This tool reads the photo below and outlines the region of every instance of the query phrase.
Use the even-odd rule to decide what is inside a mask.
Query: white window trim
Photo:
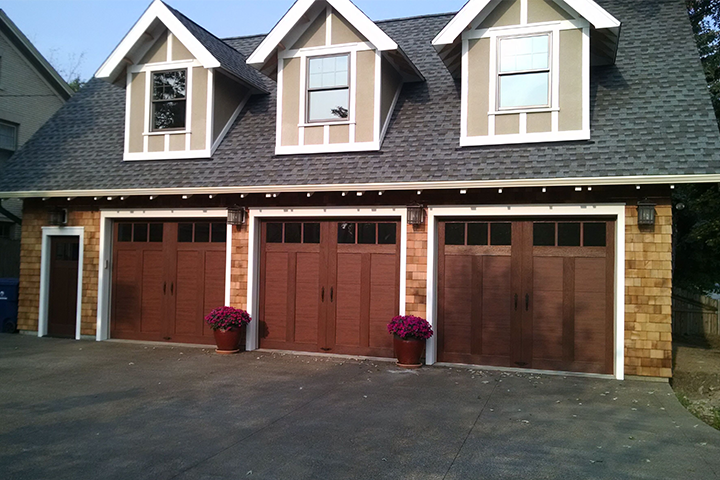
[[[516,35],[505,35],[497,37],[496,46],[497,50],[496,55],[496,61],[495,70],[496,80],[495,104],[490,115],[500,115],[509,111],[515,111],[519,113],[531,113],[540,112],[544,110],[554,111],[559,109],[556,105],[554,92],[555,80],[559,66],[555,63],[554,46],[560,40],[551,31],[534,34]],[[500,65],[501,59],[500,55],[502,40],[506,40],[518,38],[537,37],[548,36],[548,68],[539,70],[535,70],[510,72],[501,72]],[[548,94],[548,103],[544,105],[509,107],[500,107],[500,84],[499,80],[502,76],[525,75],[536,73],[543,73],[546,69],[549,75]]]
[[[48,332],[49,290],[51,262],[51,237],[66,236],[74,236],[79,238],[78,269],[78,278],[76,314],[75,340],[81,340],[83,285],[84,245],[84,227],[53,227],[47,226],[42,228],[41,259],[40,286],[38,329],[38,337],[46,336]]]
[[[18,148],[18,142],[19,124],[4,120],[0,120],[0,125],[6,126],[12,128],[14,133],[14,145],[12,149],[6,149],[0,148],[0,150],[10,151],[15,152]]]
[[[247,309],[254,321],[249,324],[246,337],[246,347],[248,351],[256,350],[259,345],[259,298],[260,280],[259,276],[261,219],[270,218],[286,219],[299,218],[321,219],[334,218],[399,218],[401,227],[400,240],[399,314],[404,315],[406,310],[407,260],[407,207],[328,207],[324,208],[249,208],[248,223],[249,230],[248,239],[248,274]]]
[[[614,325],[614,377],[619,380],[624,380],[625,302],[625,204],[562,205],[450,206],[428,206],[427,306],[426,315],[436,333],[438,328],[437,313],[437,261],[438,231],[437,224],[439,218],[454,217],[543,217],[552,216],[556,217],[571,216],[580,217],[603,216],[616,216],[615,260]],[[438,351],[437,336],[428,339],[426,359],[428,365],[436,364]]]
[[[372,44],[365,42],[340,45],[322,46],[278,52],[278,72],[277,77],[278,93],[276,100],[277,117],[276,122],[276,142],[275,155],[282,155],[376,151],[380,150],[381,140],[381,114],[380,110],[381,96],[381,65],[382,57],[380,51],[375,49]],[[349,86],[350,104],[349,120],[333,122],[307,122],[307,67],[308,59],[317,56],[341,55],[347,53],[350,57],[350,82]],[[357,51],[376,51],[375,75],[374,122],[373,128],[374,138],[372,142],[355,142],[356,121],[357,63]],[[300,101],[298,119],[298,145],[282,145],[282,123],[283,117],[282,100],[285,83],[283,79],[284,61],[293,58],[300,58]],[[349,143],[329,144],[329,127],[333,125],[349,125]],[[324,144],[305,145],[305,128],[317,127],[324,127]]]
[[[227,219],[228,210],[220,208],[204,209],[127,209],[101,210],[100,227],[97,320],[96,341],[109,340],[112,284],[113,234],[113,221],[123,219],[134,221],[142,219],[176,219],[191,218],[214,219]],[[228,225],[226,243],[225,304],[229,306],[231,299],[231,281],[232,237],[233,229]]]
[[[584,20],[564,21],[467,31],[462,34],[461,124],[460,147],[517,144],[589,140],[591,136],[590,123],[590,30],[588,22]],[[551,65],[550,74],[551,80],[550,107],[535,107],[501,110],[497,109],[498,95],[498,42],[500,38],[530,35],[544,33],[551,33]],[[582,126],[581,130],[560,131],[559,126],[560,98],[560,82],[558,70],[560,66],[560,31],[580,28],[583,34],[582,57],[582,103],[583,111]],[[469,41],[483,38],[490,38],[488,135],[480,136],[469,136],[467,123],[469,118]],[[545,112],[552,112],[551,132],[527,133],[527,114]],[[518,134],[496,135],[495,130],[496,116],[512,114],[520,114],[520,130]]]

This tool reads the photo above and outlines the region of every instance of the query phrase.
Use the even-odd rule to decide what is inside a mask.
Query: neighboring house
[[[83,90],[63,107],[10,162],[0,185],[0,195],[25,199],[19,329],[40,334],[197,343],[214,342],[202,315],[224,303],[248,309],[252,316],[246,347],[392,357],[392,342],[385,325],[397,313],[428,317],[437,334],[427,344],[426,361],[607,374],[670,377],[672,373],[671,301],[672,187],[678,183],[720,182],[720,140],[688,16],[681,1],[583,0],[470,0],[459,13],[373,22],[348,0],[299,0],[268,35],[220,40],[159,0],[153,3]]]
[[[71,97],[72,92],[66,83],[36,49],[4,12],[0,9],[0,179],[4,163]],[[22,201],[18,199],[4,200],[0,197],[0,277],[19,277],[20,247],[20,220],[22,216]]]

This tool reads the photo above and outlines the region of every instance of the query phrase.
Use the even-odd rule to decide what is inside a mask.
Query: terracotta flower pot
[[[425,346],[426,342],[425,340],[414,338],[403,339],[397,335],[394,335],[394,348],[397,359],[397,366],[405,368],[419,368],[422,366],[421,359]]]
[[[213,331],[217,347],[216,352],[220,354],[232,354],[240,352],[240,346],[245,337],[245,326],[241,327],[233,327],[229,329],[218,329]]]

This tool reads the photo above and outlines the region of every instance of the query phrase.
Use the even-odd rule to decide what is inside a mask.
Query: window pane
[[[606,247],[606,223],[584,223],[584,246],[589,247]]]
[[[195,233],[194,242],[205,243],[210,241],[210,223],[195,223]]]
[[[358,226],[358,244],[376,244],[376,223],[359,223]]]
[[[301,243],[302,223],[286,223],[285,226],[285,238],[284,236],[285,243]]]
[[[282,239],[283,223],[268,223],[266,229],[266,243],[282,243]]]
[[[397,224],[378,224],[378,244],[396,244],[396,236]]]
[[[348,118],[349,108],[349,90],[345,88],[334,90],[310,91],[308,99],[309,103],[308,114],[308,121],[339,120]]]
[[[211,241],[214,243],[223,243],[227,241],[227,224],[223,222],[224,223],[212,223],[212,230]]]
[[[134,224],[133,229],[133,242],[147,242],[148,238],[148,223],[137,223],[139,224]]]
[[[555,246],[555,223],[535,223],[533,226],[533,246]]]
[[[163,224],[159,223],[155,224],[150,224],[150,233],[149,237],[151,242],[159,243],[163,241]]]
[[[153,100],[167,100],[182,99],[186,98],[186,70],[171,71],[156,73],[153,74]]]
[[[491,225],[491,245],[500,246],[508,246],[512,244],[512,224],[508,223],[495,223]]]
[[[303,229],[303,243],[310,244],[320,244],[320,223],[305,223]]]
[[[182,101],[166,101],[153,103],[153,129],[156,130],[181,128],[185,128],[186,103],[183,99]]]
[[[549,72],[541,72],[539,73],[534,73],[500,76],[500,107],[505,108],[543,106],[547,106],[549,101]]]
[[[558,246],[580,246],[580,223],[559,223],[558,226]]]
[[[118,242],[130,242],[132,239],[132,224],[126,223],[122,223],[118,225]]]
[[[348,55],[341,55],[341,56],[310,58],[308,61],[308,68],[309,72],[308,79],[308,88],[313,89],[323,88],[344,87],[348,86]]]
[[[465,223],[447,223],[445,226],[445,245],[465,245]]]
[[[355,223],[338,223],[338,244],[355,244]]]
[[[8,150],[13,151],[16,149],[16,126],[0,123],[0,149]]]
[[[500,72],[504,73],[511,72],[544,69],[549,69],[549,35],[542,35],[541,36],[514,38],[502,39],[500,43]]]
[[[178,242],[183,243],[189,243],[193,241],[193,223],[180,223],[178,226]]]
[[[488,223],[469,223],[468,226],[468,234],[467,245],[488,245]]]

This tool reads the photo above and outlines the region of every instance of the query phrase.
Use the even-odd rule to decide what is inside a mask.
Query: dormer
[[[174,9],[157,0],[148,9],[94,76],[124,87],[126,91],[126,104],[124,161],[210,158],[251,95],[265,92],[262,76],[246,65],[242,55]]]
[[[433,41],[434,47],[453,76],[461,81],[461,146],[496,145],[544,142],[590,140],[590,66],[614,64],[621,23],[592,0],[470,0]]]
[[[349,0],[298,0],[248,59],[248,63],[270,78],[278,80],[276,154],[299,154],[379,150],[403,84],[423,80],[422,76],[396,43]]]

